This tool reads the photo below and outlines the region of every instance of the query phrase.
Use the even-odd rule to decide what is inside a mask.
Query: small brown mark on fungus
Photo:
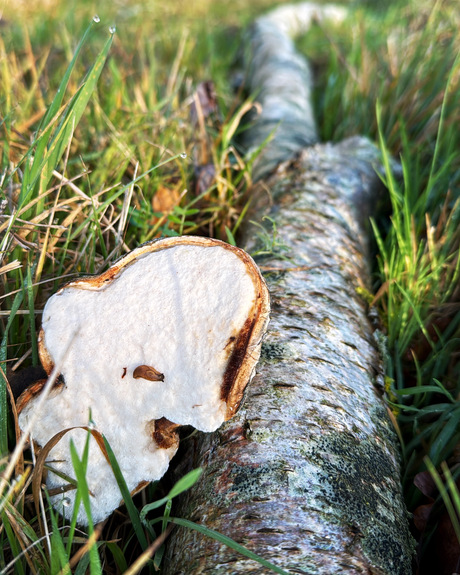
[[[154,368],[150,366],[146,365],[141,365],[136,367],[133,373],[133,377],[136,379],[142,378],[151,381],[164,381],[164,374],[161,373]]]
[[[172,422],[164,417],[154,421],[154,428],[152,436],[159,448],[166,449],[178,445],[179,439],[178,434],[176,430],[180,427],[180,425]]]
[[[121,377],[122,379],[126,376],[127,372],[127,367],[123,367],[123,372]]]

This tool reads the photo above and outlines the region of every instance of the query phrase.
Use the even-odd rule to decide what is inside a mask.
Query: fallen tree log
[[[358,288],[369,287],[368,220],[380,186],[375,171],[380,153],[367,139],[355,138],[336,145],[326,144],[303,149],[298,157],[281,165],[273,175],[266,177],[273,164],[305,146],[301,142],[316,140],[316,130],[311,116],[288,151],[289,130],[281,124],[257,170],[272,196],[272,208],[266,207],[261,193],[254,218],[268,213],[278,233],[273,247],[260,261],[271,293],[272,317],[257,374],[237,415],[214,433],[193,435],[182,444],[180,461],[175,472],[177,478],[192,468],[202,467],[204,471],[198,483],[183,496],[173,514],[200,523],[231,538],[290,573],[313,574],[355,574],[406,575],[411,573],[412,545],[401,489],[397,440],[381,396],[382,368],[376,332]],[[196,532],[180,527],[174,531],[168,543],[163,570],[166,575],[269,573],[267,568]],[[276,70],[276,62],[261,56],[261,52],[275,54],[265,48],[265,41],[271,43],[271,33],[286,35],[279,18],[254,26],[263,32],[252,45],[259,68],[269,64],[268,82]],[[261,115],[249,146],[257,146],[278,119]],[[294,66],[289,82],[310,82],[304,68]],[[247,227],[243,242],[252,251],[256,246],[256,230]],[[298,105],[287,106],[283,115],[295,120]],[[275,95],[261,86],[262,111],[265,99]],[[284,49],[291,50],[290,40],[284,38]]]

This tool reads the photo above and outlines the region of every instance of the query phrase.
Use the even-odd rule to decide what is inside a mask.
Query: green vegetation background
[[[5,2],[0,21],[0,81],[1,177],[0,259],[2,344],[0,349],[2,370],[38,363],[36,337],[44,301],[62,284],[81,272],[100,273],[122,253],[157,235],[200,233],[234,242],[250,198],[251,170],[234,138],[245,127],[244,113],[250,106],[243,91],[235,89],[244,26],[274,3],[266,1],[124,2],[55,1],[33,2]],[[374,290],[362,294],[381,316],[388,402],[402,444],[404,481],[409,509],[414,510],[423,498],[413,484],[414,476],[429,467],[441,490],[459,540],[458,514],[460,499],[454,485],[459,464],[460,393],[459,183],[460,173],[459,8],[456,0],[375,2],[348,2],[350,18],[339,30],[319,25],[297,44],[311,60],[316,77],[315,102],[322,140],[335,140],[364,133],[381,146],[387,169],[385,179],[388,192],[371,223],[374,240]],[[0,544],[0,569],[22,551],[11,573],[83,571],[89,563],[94,574],[107,562],[114,573],[127,571],[144,550],[142,566],[152,554],[160,564],[162,547],[152,550],[151,543],[160,532],[140,521],[136,506],[128,507],[129,525],[112,522],[112,529],[89,539],[75,530],[59,532],[60,518],[49,516],[54,536],[43,540],[27,487],[33,479],[27,459],[18,458],[9,467],[17,482],[2,481]],[[14,415],[9,404],[5,376],[0,379],[0,448],[6,466],[16,443]],[[217,108],[195,121],[190,112],[199,83],[213,81]],[[399,176],[390,173],[390,156],[402,162]],[[122,542],[109,540],[116,528]],[[148,501],[155,500],[154,486],[149,488]],[[53,560],[47,546],[58,549]]]

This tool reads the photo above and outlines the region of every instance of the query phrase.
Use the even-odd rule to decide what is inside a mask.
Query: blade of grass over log
[[[280,575],[289,575],[289,573],[258,555],[247,549],[230,538],[204,526],[185,519],[178,518],[169,516],[168,518],[168,522],[197,531],[225,545],[244,556],[253,560],[263,566]],[[150,523],[154,524],[164,520],[162,518],[158,518],[151,521]]]
[[[164,505],[194,485],[198,480],[202,473],[202,469],[198,468],[187,473],[185,476],[178,480],[168,494],[168,495],[161,499],[146,505],[142,508],[140,515],[141,522],[145,522],[147,513]]]
[[[183,477],[178,480],[170,491],[165,497],[154,502],[146,505],[142,509],[140,515],[140,519],[144,525],[151,528],[151,524],[146,518],[147,513],[160,507],[165,506],[162,519],[162,535],[166,534],[168,530],[167,526],[171,511],[173,498],[176,497],[193,486],[198,480],[203,471],[199,468],[189,472]],[[164,547],[159,546],[158,550],[155,555],[154,562],[157,567],[160,564],[164,553]],[[153,551],[148,554],[149,557]]]

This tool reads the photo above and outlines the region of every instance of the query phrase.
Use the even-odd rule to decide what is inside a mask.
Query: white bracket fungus
[[[163,239],[140,246],[99,276],[80,279],[65,286],[49,299],[45,307],[39,341],[40,359],[48,375],[57,364],[61,375],[32,428],[31,438],[41,447],[63,429],[87,425],[90,412],[96,429],[106,437],[115,455],[130,490],[162,477],[178,447],[177,427],[189,425],[203,431],[213,431],[236,412],[259,357],[262,338],[268,324],[269,296],[265,283],[255,263],[243,250],[213,239],[193,237]],[[95,439],[91,437],[87,474],[94,522],[101,521],[120,505],[121,495],[112,471]],[[47,460],[50,469],[47,476],[48,489],[68,485],[63,476],[75,477],[68,447],[71,438],[81,455],[88,433],[78,428],[68,432],[49,453]],[[42,385],[40,381],[24,392],[18,400],[19,424],[23,430],[32,416]],[[71,516],[75,490],[52,497],[53,505],[67,516]],[[88,522],[82,506],[78,512],[79,523]]]

